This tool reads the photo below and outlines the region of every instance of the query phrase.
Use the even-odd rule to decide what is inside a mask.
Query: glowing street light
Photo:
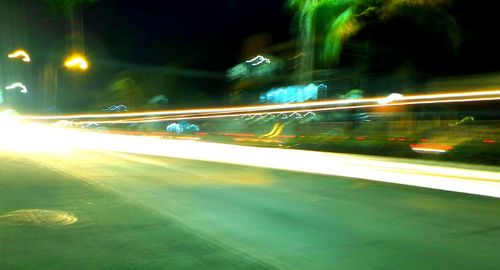
[[[9,59],[10,58],[20,58],[25,62],[30,62],[31,60],[29,55],[26,51],[22,50],[17,50],[10,54],[8,54]]]
[[[20,89],[20,92],[25,94],[28,93],[27,88],[25,85],[19,82],[15,82],[17,83],[14,83],[4,88],[7,90],[12,90],[18,88]]]
[[[71,56],[65,60],[64,65],[66,68],[73,69],[77,69],[84,70],[88,69],[89,64],[85,57],[81,55],[75,55]]]

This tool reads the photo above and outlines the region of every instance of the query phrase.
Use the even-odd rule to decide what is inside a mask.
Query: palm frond
[[[323,61],[338,61],[339,56],[342,48],[342,43],[347,39],[352,36],[359,31],[360,25],[355,18],[355,7],[350,7],[342,12],[331,24],[326,34],[326,38],[323,51],[322,58]]]

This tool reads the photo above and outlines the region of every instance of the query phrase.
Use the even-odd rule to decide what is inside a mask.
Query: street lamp
[[[24,50],[20,50],[22,49],[18,50],[17,50],[9,54],[8,53],[8,58],[20,58],[25,62],[30,62],[31,60],[29,54]]]
[[[65,68],[69,70],[76,71],[85,71],[89,68],[89,64],[86,58],[81,54],[75,54],[77,53],[71,55],[64,60],[63,66],[56,66],[56,64],[52,62],[51,63],[47,63],[45,67],[44,78],[46,78],[46,83],[44,87],[44,92],[43,107],[57,107],[58,103],[59,85],[60,78],[59,77],[61,69]]]
[[[87,70],[89,66],[87,59],[82,55],[78,54],[74,54],[66,59],[64,63],[64,66],[69,69],[79,69],[83,71]]]

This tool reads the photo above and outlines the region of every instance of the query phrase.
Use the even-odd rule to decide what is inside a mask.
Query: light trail
[[[8,54],[8,58],[20,58],[21,56],[22,61],[26,62],[30,62],[31,60],[29,55],[26,51],[22,50],[17,50],[10,54]]]
[[[19,82],[16,82],[4,88],[7,90],[20,89],[20,92],[24,94],[28,93],[27,87],[23,84]]]
[[[32,153],[37,152],[57,153],[71,157],[71,151],[80,149],[106,152],[110,151],[155,156],[214,162],[319,174],[346,177],[421,187],[495,197],[500,198],[500,172],[496,170],[489,171],[432,165],[415,164],[408,160],[363,156],[357,155],[328,153],[298,150],[253,147],[203,142],[188,140],[172,140],[135,136],[111,134],[77,130],[65,129],[17,122],[10,124],[9,128],[0,134],[0,149],[7,151]]]
[[[193,114],[224,113],[251,112],[262,111],[298,108],[310,106],[335,105],[375,102],[379,99],[373,98],[374,99],[356,100],[341,100],[316,102],[304,103],[283,104],[275,105],[263,105],[253,106],[231,107],[211,108],[203,109],[185,109],[179,110],[157,111],[152,111],[132,113],[111,113],[89,114],[59,115],[49,115],[45,116],[41,115],[28,115],[21,117],[26,120],[59,120],[97,118],[111,118],[134,117],[162,116],[169,115]]]
[[[247,60],[246,63],[251,63],[252,66],[256,66],[261,64],[265,62],[265,63],[269,63],[271,62],[270,59],[267,58],[261,55],[259,55],[250,60]]]
[[[368,98],[364,99],[336,100],[310,102],[287,104],[263,105],[234,107],[227,107],[200,109],[188,109],[161,111],[151,111],[131,113],[111,113],[89,114],[59,115],[49,115],[45,116],[29,115],[21,117],[26,120],[58,120],[112,118],[149,117],[172,116],[202,114],[232,114],[231,116],[245,115],[248,112],[259,112],[264,113],[274,111],[302,112],[306,109],[308,111],[323,111],[326,109],[320,107],[331,106],[351,105],[349,108],[365,108],[363,107],[351,107],[356,104],[366,104],[373,107],[401,105],[418,104],[427,103],[431,104],[442,99],[462,101],[465,102],[473,101],[496,100],[500,100],[500,90],[493,90],[489,91],[480,91],[456,93],[432,94],[424,95],[406,96],[402,97],[393,103],[383,104],[378,104],[379,101],[386,97]],[[331,110],[332,106],[325,110]]]
[[[446,145],[428,144],[411,144],[410,146],[412,150],[417,152],[432,153],[445,153],[454,148],[450,145]]]
[[[400,106],[410,105],[431,104],[450,103],[469,102],[492,101],[500,100],[500,96],[496,97],[488,98],[453,99],[449,99],[428,101],[400,102],[396,103],[363,105],[353,106],[329,107],[319,108],[312,108],[293,110],[274,111],[271,113],[281,114],[279,113],[310,112],[319,112],[343,110],[362,109],[375,108],[379,107]],[[76,121],[76,123],[85,124],[94,123],[105,124],[146,123],[168,121],[200,119],[222,118],[233,117],[239,117],[243,116],[254,115],[255,111],[250,112],[221,114],[203,115],[200,116],[196,115],[172,116],[152,117],[146,118],[124,119],[117,120],[89,121]]]
[[[386,97],[379,100],[378,103],[381,104],[387,104],[395,101],[400,100],[404,97],[402,94],[396,93],[392,93]]]
[[[65,59],[64,66],[67,68],[74,69],[87,70],[89,66],[88,62],[84,56],[79,54],[77,54],[70,56],[66,61]]]

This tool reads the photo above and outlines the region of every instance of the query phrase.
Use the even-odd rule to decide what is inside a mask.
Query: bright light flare
[[[38,124],[27,124],[13,118],[0,118],[0,125],[2,128],[2,132],[0,132],[0,150],[3,150],[12,152],[35,153],[67,153],[72,147],[70,141],[71,139],[67,138],[68,134],[64,134],[63,130],[51,128]]]
[[[89,66],[88,62],[84,56],[80,55],[77,54],[70,57],[64,62],[64,66],[70,69],[74,69],[87,70]]]
[[[10,54],[8,54],[8,58],[20,58],[25,62],[30,62],[31,60],[29,54],[24,50],[17,50]]]
[[[404,96],[402,94],[396,93],[392,93],[386,97],[379,100],[378,103],[381,104],[387,104],[393,102],[397,100],[401,100]]]
[[[42,152],[51,153],[67,153],[71,148],[71,138],[67,138],[72,134],[67,134],[64,129],[55,128],[51,128],[47,126],[36,123],[24,123],[16,111],[9,109],[0,112],[0,150],[4,150],[12,152],[17,152],[38,153]]]
[[[6,126],[7,127],[13,123],[18,123],[19,121],[19,117],[18,113],[15,110],[9,109],[1,111],[0,112],[0,126],[3,130]]]
[[[305,109],[297,110],[291,110],[273,111],[269,113],[278,114],[277,118],[281,116],[283,120],[288,118],[287,114],[292,113],[320,112],[359,109],[365,109],[381,107],[430,104],[457,103],[488,101],[493,101],[500,100],[500,96],[498,97],[493,97],[462,99],[445,99],[425,101],[414,101],[394,103],[384,104],[352,105],[354,106],[339,106],[314,108],[306,107]],[[253,112],[249,112],[241,111],[243,112],[227,113],[216,113],[208,115],[187,114],[181,115],[172,114],[168,115],[155,117],[129,118],[125,118],[114,120],[104,120],[82,121],[77,122],[81,124],[90,123],[108,124],[127,123],[145,123],[160,122],[178,120],[209,119],[235,117],[251,116],[245,120],[255,118],[257,115]],[[47,120],[52,119],[76,119],[72,117],[61,116],[52,118],[52,116],[29,116],[24,119],[33,120],[43,119]]]

